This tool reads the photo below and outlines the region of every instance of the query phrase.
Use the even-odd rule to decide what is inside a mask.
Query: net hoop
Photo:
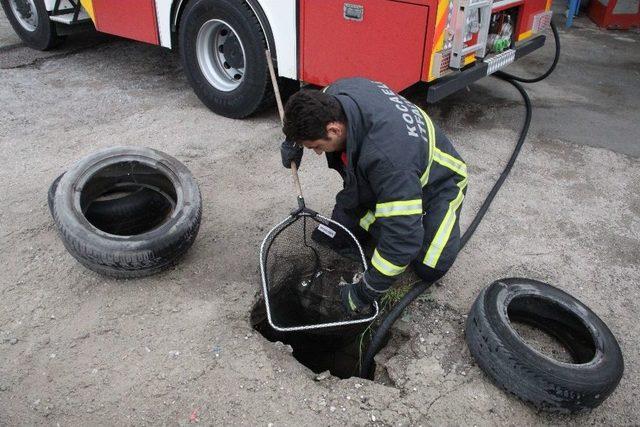
[[[353,240],[356,244],[364,267],[366,272],[368,265],[362,247],[351,231],[338,222],[307,209],[303,209],[296,212],[287,217],[271,229],[262,242],[260,249],[260,267],[261,271],[262,287],[268,323],[275,330],[281,332],[290,332],[321,329],[326,328],[340,327],[372,322],[379,315],[379,307],[375,300],[373,305],[375,310],[371,317],[358,319],[316,324],[283,327],[275,324],[272,318],[267,286],[267,277],[265,261],[265,251],[267,242],[272,241],[275,235],[287,226],[302,216],[306,216],[320,220],[320,222],[330,223],[339,227],[347,233]]]

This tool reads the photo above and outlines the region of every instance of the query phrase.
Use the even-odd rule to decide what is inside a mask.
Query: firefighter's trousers
[[[432,245],[449,209],[449,202],[443,199],[443,203],[438,203],[436,199],[429,205],[422,217],[424,236],[422,247],[411,264],[417,275],[423,280],[431,283],[441,278],[452,266],[457,256],[460,246],[460,239],[459,214],[462,207],[462,202],[456,212],[454,224],[435,267],[433,268],[425,264],[426,255]],[[359,219],[357,215],[349,213],[336,204],[332,213],[332,218],[346,227],[354,234],[366,250],[375,247],[377,240],[375,228],[370,229],[369,233],[359,226]],[[335,241],[336,245],[340,247],[340,241]],[[341,238],[337,233],[336,238]]]

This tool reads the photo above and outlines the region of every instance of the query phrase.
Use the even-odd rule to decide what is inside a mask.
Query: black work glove
[[[295,142],[285,139],[282,143],[280,148],[283,166],[286,168],[291,168],[291,163],[293,160],[299,169],[303,153],[303,148],[297,145]]]
[[[341,302],[344,310],[349,317],[356,317],[365,314],[370,314],[372,311],[372,305],[384,292],[376,292],[372,289],[368,287],[364,281],[364,276],[361,276],[359,280],[350,284],[341,287],[340,290]]]

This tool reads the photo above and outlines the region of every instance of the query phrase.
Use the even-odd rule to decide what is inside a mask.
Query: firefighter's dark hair
[[[307,140],[315,140],[327,137],[326,127],[329,122],[337,122],[346,123],[346,116],[338,100],[333,96],[317,90],[303,89],[291,96],[286,104],[283,131],[287,139],[296,142]]]

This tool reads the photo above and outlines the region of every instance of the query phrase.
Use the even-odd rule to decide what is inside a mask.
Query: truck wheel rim
[[[38,22],[38,15],[34,0],[10,0],[10,6],[13,14],[21,26],[26,30],[33,33],[36,30]]]
[[[220,91],[229,92],[239,87],[244,78],[245,68],[245,51],[237,32],[226,22],[217,19],[213,19],[204,23],[198,33],[196,43],[197,57],[200,69],[210,84]]]

